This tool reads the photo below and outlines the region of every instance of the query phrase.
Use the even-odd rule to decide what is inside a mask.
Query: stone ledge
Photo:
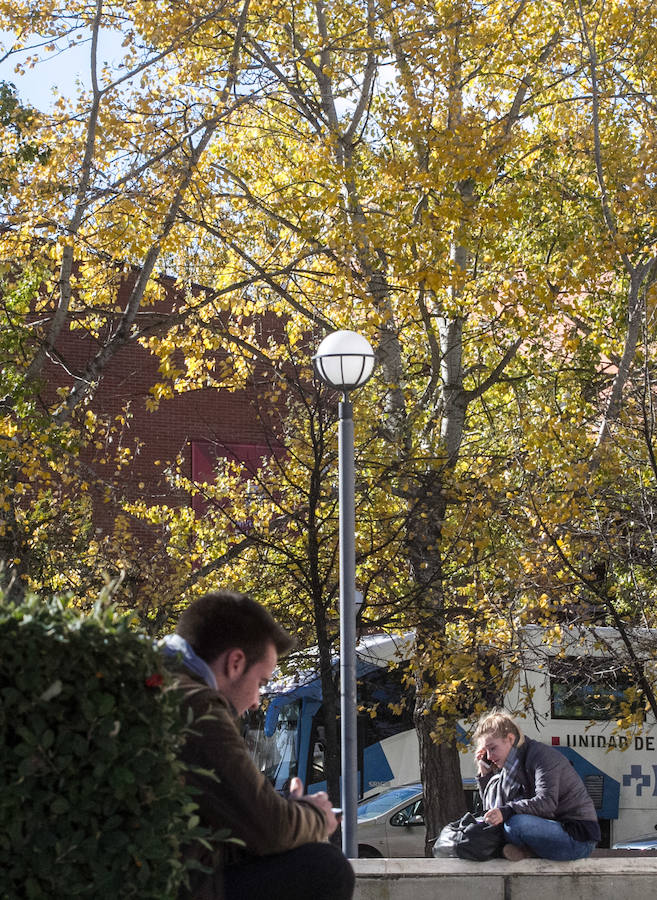
[[[576,897],[580,900],[653,900],[657,895],[657,857],[642,857],[640,853],[632,857],[599,858],[567,862],[530,859],[512,863],[505,860],[494,860],[479,863],[452,859],[361,859],[352,861],[356,876],[356,891],[354,900],[470,900],[484,891],[485,900],[562,900],[566,897]]]
[[[644,857],[641,851],[635,851],[635,856],[598,857],[566,862],[557,862],[541,859],[527,859],[512,863],[503,859],[496,859],[483,862],[473,862],[457,859],[397,858],[364,859],[352,860],[352,864],[357,874],[366,877],[395,877],[406,875],[414,877],[430,875],[434,876],[458,874],[483,875],[504,875],[522,873],[553,875],[559,874],[588,873],[601,875],[639,872],[657,875],[657,856]]]

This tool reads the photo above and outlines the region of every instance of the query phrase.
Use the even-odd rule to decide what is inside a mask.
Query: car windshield
[[[358,807],[358,821],[373,818],[388,812],[400,804],[411,801],[416,796],[421,793],[422,789],[420,784],[406,786],[397,788],[385,792],[369,800],[362,802]]]
[[[657,835],[652,835],[648,834],[625,840],[614,844],[614,849],[618,849],[642,847],[649,849],[657,849]]]

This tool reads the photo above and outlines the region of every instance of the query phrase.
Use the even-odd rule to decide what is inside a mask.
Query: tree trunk
[[[416,700],[414,712],[414,721],[418,738],[421,779],[424,787],[426,832],[425,854],[430,857],[433,843],[441,829],[447,822],[459,817],[465,810],[465,801],[462,787],[459,752],[454,738],[446,738],[437,726],[437,714],[433,707],[436,678],[431,666],[431,651],[427,649],[440,642],[445,633],[445,607],[441,550],[442,527],[447,508],[443,487],[443,472],[431,470],[417,485],[408,524],[408,549],[412,575],[419,588],[418,602],[417,655],[415,663]]]
[[[12,490],[9,499],[8,509],[4,512],[5,526],[4,532],[0,538],[0,591],[2,591],[4,600],[17,603],[23,600],[26,588],[26,579],[30,566],[30,549],[25,540],[16,513],[16,506],[14,502],[15,495]],[[18,482],[14,467],[8,479],[14,488]]]
[[[419,742],[420,772],[425,798],[424,804],[426,828],[425,856],[431,857],[433,845],[442,827],[448,822],[459,818],[465,811],[465,800],[462,784],[459,753],[455,739],[436,743],[432,737],[432,732],[436,726],[436,715],[432,712],[428,703],[421,698],[418,692],[414,715],[414,721]]]

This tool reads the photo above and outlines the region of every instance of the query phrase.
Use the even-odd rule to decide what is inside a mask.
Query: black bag
[[[434,857],[457,857],[463,859],[478,861],[484,861],[501,855],[502,847],[506,842],[503,824],[491,825],[484,822],[482,818],[477,818],[470,813],[466,813],[462,818],[445,826],[436,840],[432,852]]]

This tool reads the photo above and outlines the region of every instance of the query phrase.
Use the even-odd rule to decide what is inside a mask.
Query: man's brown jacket
[[[243,846],[221,840],[213,842],[211,851],[195,845],[186,854],[213,870],[213,875],[193,874],[191,894],[182,894],[200,900],[219,900],[222,896],[223,869],[225,865],[235,865],[251,857],[280,853],[310,842],[323,841],[328,837],[324,815],[311,803],[283,798],[256,767],[238,730],[234,708],[226,698],[184,670],[176,672],[183,695],[183,707],[193,709],[194,721],[182,751],[182,758],[188,765],[205,770],[213,775],[190,772],[186,779],[198,792],[194,799],[198,804],[201,823],[214,831],[228,831],[230,836],[243,842]]]

